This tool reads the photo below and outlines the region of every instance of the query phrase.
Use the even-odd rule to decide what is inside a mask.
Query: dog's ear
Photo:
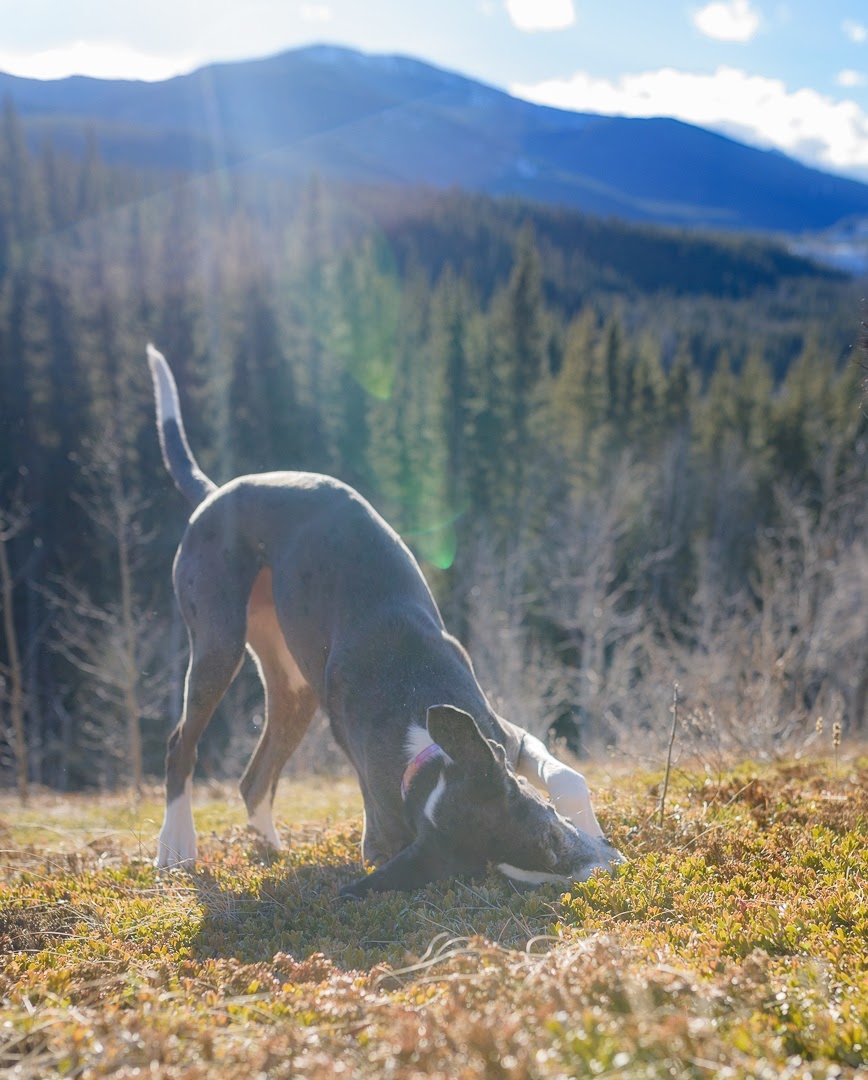
[[[432,843],[430,836],[420,835],[406,848],[381,867],[340,890],[340,897],[351,899],[363,899],[368,893],[392,890],[408,891],[420,888],[431,882],[452,876],[461,870],[456,859],[450,858],[449,853]]]
[[[431,737],[459,767],[481,780],[493,777],[497,764],[493,748],[483,735],[473,717],[464,711],[449,705],[430,706],[427,711],[427,726]]]

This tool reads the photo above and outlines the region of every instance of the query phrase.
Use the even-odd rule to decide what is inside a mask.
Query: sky
[[[264,56],[307,44],[329,42],[372,52],[411,55],[491,84],[532,101],[583,111],[640,116],[673,116],[763,147],[774,147],[818,167],[868,181],[868,2],[861,0],[483,0],[150,0],[145,4],[103,0],[0,0],[0,70],[27,77],[57,78],[76,73],[105,78],[164,79],[212,62]]]

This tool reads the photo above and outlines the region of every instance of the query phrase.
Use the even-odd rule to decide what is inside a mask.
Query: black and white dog
[[[468,654],[448,632],[416,560],[395,532],[356,491],[333,478],[305,472],[277,472],[240,477],[219,488],[200,471],[186,441],[174,379],[163,356],[149,345],[161,445],[167,469],[194,509],[174,563],[174,587],[189,634],[190,652],[182,719],[169,737],[166,765],[166,811],[156,861],[161,868],[189,864],[197,857],[191,795],[197,741],[241,665],[246,646],[256,659],[265,689],[267,720],[240,784],[251,824],[275,849],[282,846],[272,821],[272,803],[281,769],[302,738],[319,703],[326,710],[334,736],[357,770],[366,809],[362,855],[378,869],[342,890],[358,898],[373,890],[410,889],[459,873],[481,873],[490,862],[511,878],[526,883],[584,880],[597,868],[612,868],[624,859],[601,834],[583,777],[552,757],[539,739],[496,715],[477,681]],[[552,801],[548,802],[527,780],[542,782]]]

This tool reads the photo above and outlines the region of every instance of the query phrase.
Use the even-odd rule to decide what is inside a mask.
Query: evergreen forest
[[[161,773],[166,736],[179,716],[187,646],[171,589],[171,562],[189,511],[161,465],[145,346],[152,340],[176,374],[190,443],[204,471],[218,483],[254,470],[299,469],[331,473],[357,487],[412,546],[441,605],[447,625],[469,648],[483,685],[503,715],[584,755],[604,751],[657,755],[666,738],[675,683],[686,731],[704,747],[762,757],[807,743],[822,720],[865,735],[868,706],[868,440],[859,345],[864,285],[801,259],[763,238],[636,227],[544,206],[453,191],[402,191],[327,183],[315,176],[296,184],[228,171],[198,178],[105,166],[95,143],[78,159],[28,143],[8,104],[0,125],[0,780],[71,789],[136,784]],[[202,742],[199,771],[206,776],[236,775],[263,722],[261,694],[249,663]],[[322,729],[299,751],[297,768],[332,769],[339,758]]]

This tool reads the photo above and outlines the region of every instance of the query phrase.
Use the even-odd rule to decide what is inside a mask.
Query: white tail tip
[[[172,419],[179,423],[180,409],[176,386],[171,370],[163,354],[152,344],[147,343],[147,356],[153,379],[155,392],[158,424],[162,425],[165,421]]]

